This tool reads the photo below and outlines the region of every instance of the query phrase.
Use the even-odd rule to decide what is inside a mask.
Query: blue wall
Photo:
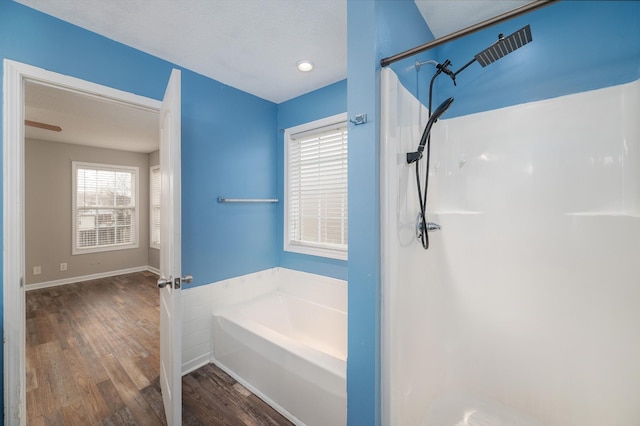
[[[182,215],[183,271],[194,276],[195,286],[276,266],[278,262],[276,227],[277,213],[274,205],[224,205],[216,202],[216,196],[239,197],[273,197],[277,192],[276,163],[277,159],[276,140],[277,105],[184,69],[182,73],[182,168],[183,190]],[[162,99],[172,68],[179,68],[172,64],[8,0],[0,0],[0,58],[10,59],[156,99]]]
[[[276,194],[276,131],[277,105],[190,72],[192,78],[183,78],[182,136],[183,140],[182,161],[182,256],[184,273],[192,273],[197,286],[277,266],[278,254],[275,249],[277,241],[277,206],[269,203],[223,204],[216,201],[218,196],[234,198],[273,198]]]
[[[457,70],[476,54],[489,46],[496,40],[499,33],[509,35],[527,24],[531,24],[532,42],[484,68],[476,62],[457,76],[457,88],[446,75],[438,77],[433,104],[453,95],[456,100],[444,117],[452,117],[576,93],[634,81],[640,77],[640,1],[562,1],[439,47],[432,54],[439,63],[449,58],[453,64],[452,69]],[[430,78],[435,69],[425,69],[424,79]]]
[[[349,214],[348,331],[347,386],[347,421],[349,425],[380,425],[380,419],[380,367],[380,346],[379,342],[380,314],[379,189],[379,170],[378,166],[379,148],[379,104],[379,88],[376,67],[376,2],[347,0],[348,40],[348,114],[350,118],[363,113],[367,114],[369,123],[349,127],[348,180]]]
[[[347,81],[344,80],[325,87],[290,100],[278,105],[278,140],[277,153],[278,199],[284,201],[284,129],[345,112],[347,111]],[[278,241],[279,265],[283,267],[332,277],[347,280],[347,261],[319,257],[283,251],[283,240],[284,202],[279,202],[278,207],[277,234]]]
[[[381,424],[380,376],[381,372],[380,355],[381,300],[380,279],[379,151],[379,127],[380,105],[379,62],[381,58],[408,49],[432,39],[432,34],[422,19],[414,2],[398,0],[378,0],[372,1],[348,0],[348,117],[363,113],[368,115],[369,123],[358,126],[349,126],[349,264],[348,279],[349,339],[347,369],[348,425],[377,425]],[[416,84],[415,69],[415,57],[395,64],[394,69],[409,88]],[[421,55],[419,59],[424,60],[427,55]]]

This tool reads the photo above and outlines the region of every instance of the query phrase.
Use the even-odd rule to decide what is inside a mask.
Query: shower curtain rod
[[[532,2],[502,14],[444,36],[397,54],[390,57],[384,58],[380,61],[381,66],[385,67],[400,60],[410,57],[448,42],[508,20],[548,5],[559,0],[536,0]]]

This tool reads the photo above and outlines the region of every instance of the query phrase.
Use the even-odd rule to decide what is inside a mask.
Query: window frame
[[[139,186],[140,178],[139,167],[111,164],[97,163],[77,161],[72,161],[72,255],[77,255],[139,248],[140,227],[139,214]],[[133,197],[134,223],[134,242],[123,244],[115,244],[83,248],[78,246],[77,223],[78,214],[77,197],[77,173],[78,170],[83,168],[97,170],[120,171],[124,171],[133,173],[135,181],[132,190],[134,192]]]
[[[290,205],[289,182],[290,178],[289,157],[290,145],[292,141],[292,136],[299,134],[337,125],[348,125],[347,112],[342,113],[298,125],[284,130],[284,193],[283,238],[284,242],[283,247],[284,251],[302,254],[342,260],[348,260],[348,242],[344,249],[334,247],[330,244],[296,241],[292,239],[290,233],[289,218],[290,214],[289,209]]]
[[[149,211],[150,215],[149,220],[149,247],[160,250],[161,246],[161,242],[160,235],[158,237],[159,241],[158,243],[154,242],[153,238],[154,232],[154,203],[153,205],[154,195],[153,174],[156,170],[159,175],[161,166],[158,165],[150,167],[149,172],[149,182],[150,186],[149,191]],[[160,189],[161,181],[160,176],[158,176],[158,189],[157,187],[158,195],[158,201],[157,208],[160,209],[160,195],[161,187]],[[158,234],[160,231],[160,225],[161,217],[159,212],[160,219],[158,225]]]

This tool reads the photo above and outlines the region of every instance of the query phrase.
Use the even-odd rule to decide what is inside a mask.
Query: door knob
[[[185,284],[190,284],[193,280],[193,279],[192,275],[184,275],[181,279],[182,283]]]
[[[172,278],[167,279],[163,277],[161,277],[157,282],[157,287],[161,289],[169,285],[169,287],[172,287]]]

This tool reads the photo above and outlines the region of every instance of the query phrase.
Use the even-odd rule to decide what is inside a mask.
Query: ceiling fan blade
[[[52,125],[40,122],[28,120],[25,120],[25,125],[33,127],[35,127],[47,130],[58,132],[62,131],[62,129],[60,126]]]

